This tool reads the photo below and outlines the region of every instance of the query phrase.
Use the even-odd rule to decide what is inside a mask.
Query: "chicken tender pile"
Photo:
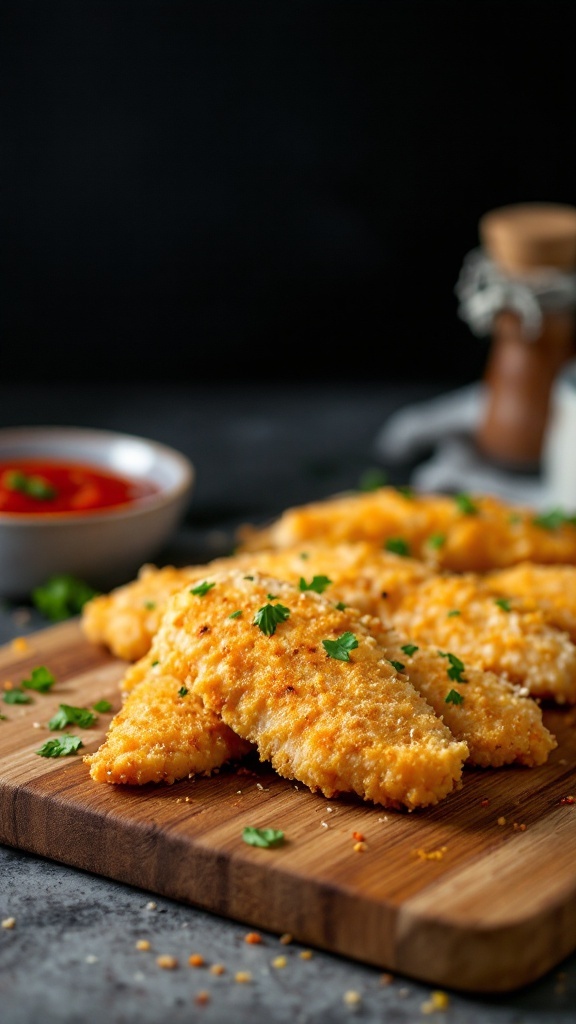
[[[383,487],[371,492],[347,494],[288,509],[273,523],[263,528],[246,524],[238,530],[239,549],[256,551],[265,548],[284,548],[314,540],[332,543],[365,540],[379,546],[391,541],[404,544],[406,553],[437,566],[459,572],[472,571],[483,572],[527,561],[545,564],[576,564],[576,523],[555,510],[546,515],[536,514],[532,509],[507,503],[493,496],[460,494],[453,496],[419,492],[405,488]]]
[[[207,774],[253,750],[280,774],[330,797],[347,791],[386,807],[412,810],[437,803],[462,786],[464,767],[497,768],[514,763],[528,767],[544,764],[558,743],[544,724],[540,700],[576,705],[576,525],[559,515],[541,516],[490,497],[421,494],[383,487],[377,492],[341,496],[289,510],[267,528],[242,527],[238,552],[204,564],[181,567],[144,565],[135,580],[85,604],[80,622],[87,637],[130,663],[121,684],[124,703],[99,750],[85,758],[93,780],[119,784],[170,783],[194,774]]]
[[[469,752],[465,742],[457,740],[404,673],[397,670],[370,628],[370,618],[354,608],[342,610],[322,596],[277,579],[235,570],[207,577],[199,587],[186,587],[171,598],[144,665],[132,669],[138,678],[128,699],[136,700],[143,687],[152,688],[156,679],[196,701],[200,698],[208,713],[215,714],[240,738],[255,745],[261,759],[269,761],[280,776],[299,781],[330,798],[347,791],[386,807],[411,809],[435,804],[461,784],[462,769]],[[92,772],[109,757],[105,746],[126,733],[128,717],[122,711],[112,724],[109,738],[97,754],[88,760]]]
[[[449,650],[476,667],[492,671],[523,687],[534,697],[555,699],[559,703],[576,703],[576,646],[570,637],[548,620],[546,608],[537,606],[538,587],[533,588],[531,602],[524,596],[505,599],[478,574],[440,573],[418,560],[393,554],[365,542],[332,545],[316,542],[287,549],[240,553],[199,566],[154,568],[146,565],[136,580],[90,602],[83,611],[83,629],[93,642],[106,644],[118,656],[131,661],[146,654],[170,596],[207,572],[230,568],[261,571],[304,586],[321,587],[326,596],[368,612],[416,643],[435,644]],[[542,573],[558,573],[558,567],[542,567]]]

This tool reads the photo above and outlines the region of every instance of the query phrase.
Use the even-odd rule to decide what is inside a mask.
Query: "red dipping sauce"
[[[98,469],[91,465],[40,459],[15,459],[0,462],[0,513],[18,513],[42,515],[54,513],[86,513],[128,505],[138,500],[158,493],[158,488],[146,481],[137,480]]]

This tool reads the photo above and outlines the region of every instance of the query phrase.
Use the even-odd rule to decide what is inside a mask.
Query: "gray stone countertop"
[[[446,1008],[429,1013],[433,986],[293,943],[282,945],[276,935],[261,932],[261,943],[246,943],[247,926],[23,851],[0,846],[0,920],[14,919],[13,927],[0,927],[0,1024],[152,1024],[200,1021],[210,1024],[245,1024],[267,1020],[283,1024],[338,1024],[353,1021],[411,1024],[426,1018],[453,1024],[573,1024],[576,1020],[576,952],[534,984],[505,995],[471,995],[448,990]],[[229,550],[233,532],[238,522],[264,522],[284,508],[358,486],[362,475],[378,466],[372,441],[387,416],[401,405],[443,390],[436,386],[375,384],[336,388],[319,386],[227,388],[191,386],[63,385],[0,386],[0,426],[67,424],[123,430],[174,445],[191,458],[197,470],[197,483],[186,521],[158,562],[180,564],[204,560]],[[5,604],[0,612],[0,643],[48,625],[33,607]],[[387,467],[390,483],[407,483],[411,466]],[[175,956],[180,966],[171,970],[157,967],[156,956]],[[187,957],[196,952],[204,964],[190,968]],[[139,939],[150,942],[149,950],[136,949]],[[236,981],[238,971],[250,975],[250,981]]]

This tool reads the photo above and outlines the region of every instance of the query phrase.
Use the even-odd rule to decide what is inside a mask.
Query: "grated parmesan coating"
[[[338,495],[319,501],[287,509],[272,523],[264,527],[245,524],[237,531],[238,551],[284,548],[312,540],[322,540],[327,543],[366,541],[379,545],[392,538],[401,538],[407,542],[411,556],[457,572],[475,571],[482,572],[528,560],[544,564],[576,563],[576,526],[571,522],[562,520],[552,525],[529,508],[511,504],[493,496],[472,494],[466,504],[457,496],[414,491],[404,492],[389,486],[372,491]],[[437,547],[434,538],[443,540]]]
[[[527,599],[512,600],[509,612],[499,606],[483,575],[441,573],[419,561],[379,549],[366,542],[332,545],[315,542],[288,549],[247,552],[214,560],[207,565],[157,569],[147,565],[136,580],[107,595],[97,597],[85,606],[82,622],[90,640],[106,643],[119,657],[127,657],[127,640],[142,655],[148,650],[169,597],[187,584],[193,585],[209,572],[232,568],[261,571],[292,582],[309,584],[314,576],[326,576],[330,581],[324,595],[377,616],[414,641],[446,647],[477,667],[490,670],[527,689],[532,696],[569,704],[576,702],[576,646],[569,636],[549,621],[549,616],[536,600],[538,573],[532,588],[532,608]],[[561,567],[539,567],[542,574],[557,575]],[[127,676],[126,687],[133,685],[133,677]],[[562,567],[570,569],[576,579],[576,567]]]
[[[391,620],[395,627],[414,641],[437,645],[444,650],[450,650],[468,663],[504,675],[512,682],[526,687],[533,697],[552,699],[559,704],[576,703],[576,647],[567,634],[549,625],[539,610],[518,610],[512,606],[508,611],[497,604],[495,598],[475,576],[451,574],[435,576],[405,589],[399,596],[390,611]]]
[[[96,752],[85,756],[83,760],[90,768],[90,775],[95,781],[119,784],[172,783],[193,773],[208,773],[230,760],[238,759],[249,751],[250,745],[236,736],[214,713],[206,709],[200,699],[193,694],[179,695],[181,684],[175,677],[154,673],[149,669],[149,676],[128,695],[121,710],[111,721],[106,739]]]
[[[451,662],[434,648],[423,644],[412,650],[416,645],[399,636],[396,630],[384,630],[376,634],[379,642],[386,648],[391,659],[403,665],[405,673],[416,688],[444,720],[456,738],[465,740],[469,749],[468,766],[497,768],[514,763],[531,767],[545,763],[550,752],[557,747],[557,740],[544,724],[541,708],[535,700],[518,692],[518,688],[500,676],[467,663],[459,681],[450,678]],[[445,702],[449,691],[456,691],[463,699],[461,704]]]
[[[576,565],[543,565],[530,562],[523,562],[507,569],[490,571],[483,578],[485,585],[494,593],[506,598],[511,597],[517,599],[519,606],[530,610],[539,609],[548,623],[565,632],[576,642]]]
[[[235,570],[206,577],[214,586],[202,594],[192,594],[188,586],[171,598],[149,654],[159,676],[171,675],[191,690],[239,736],[256,746],[261,760],[269,761],[280,776],[301,782],[330,798],[345,791],[386,807],[408,810],[437,803],[462,784],[462,769],[468,755],[466,743],[457,740],[407,678],[395,671],[368,626],[380,624],[352,608],[342,611],[325,598],[274,578]],[[267,636],[253,620],[260,608],[279,603],[289,609],[289,616]],[[348,662],[327,656],[322,640],[334,640],[351,631],[359,641]],[[137,665],[127,673],[138,676]]]

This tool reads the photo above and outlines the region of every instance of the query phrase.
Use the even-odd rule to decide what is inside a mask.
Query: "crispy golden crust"
[[[530,562],[524,562],[507,569],[491,571],[484,576],[485,585],[494,593],[505,598],[514,598],[521,607],[532,610],[537,609],[542,613],[548,623],[565,632],[576,642],[576,565],[541,565]]]
[[[140,785],[148,783],[171,783],[195,773],[208,774],[228,761],[238,759],[249,751],[250,745],[235,735],[217,715],[205,708],[200,698],[191,693],[180,695],[181,682],[173,677],[154,673],[128,695],[119,713],[113,718],[105,741],[96,752],[85,756],[84,761],[90,768],[90,774],[94,781],[121,784]]]
[[[159,569],[154,565],[146,564],[141,569],[136,580],[116,588],[109,593],[96,596],[84,605],[81,616],[81,625],[84,633],[91,642],[107,646],[117,657],[130,661],[135,661],[145,655],[149,649],[151,638],[157,630],[168,598],[184,586],[189,576],[185,570],[169,566]]]
[[[136,579],[106,594],[99,595],[85,604],[81,618],[82,629],[91,642],[107,645],[118,657],[134,662],[148,651],[153,636],[157,630],[168,599],[185,586],[199,580],[207,573],[231,568],[254,569],[296,582],[302,577],[309,583],[313,575],[328,575],[338,586],[330,588],[330,595],[374,615],[386,608],[381,598],[381,590],[389,583],[395,590],[411,581],[428,577],[433,570],[414,559],[408,559],[380,550],[367,542],[334,546],[317,543],[297,546],[290,550],[247,552],[212,560],[208,564],[177,568],[170,566],[159,568],[149,564],[143,566]]]
[[[544,725],[540,705],[527,695],[522,695],[514,685],[492,672],[466,664],[462,672],[456,671],[447,651],[440,653],[437,648],[424,645],[418,646],[401,638],[394,630],[385,630],[378,638],[398,666],[403,665],[408,678],[446,723],[455,737],[466,741],[469,749],[468,766],[497,768],[510,763],[533,766],[545,763],[549,754],[557,745],[556,739]],[[452,700],[446,701],[448,694],[452,694]],[[460,697],[463,702],[455,703]]]
[[[433,577],[404,591],[391,613],[391,619],[397,629],[417,642],[432,644],[452,651],[469,664],[493,671],[526,688],[532,696],[556,700],[559,704],[576,702],[576,648],[567,634],[548,625],[540,611],[516,610],[513,600],[503,608],[494,596],[484,589],[476,577],[452,575]]]
[[[140,655],[148,649],[168,599],[177,590],[202,578],[206,573],[224,568],[255,569],[294,582],[310,585],[314,576],[325,576],[331,581],[324,592],[332,599],[352,605],[396,627],[401,634],[418,642],[446,647],[475,666],[504,675],[514,683],[527,687],[531,694],[564,703],[576,703],[576,647],[565,633],[547,622],[547,608],[536,608],[537,578],[533,586],[533,608],[524,607],[525,601],[512,600],[509,612],[497,604],[494,595],[481,575],[440,573],[421,562],[378,549],[367,543],[326,545],[315,542],[289,549],[244,553],[213,561],[205,566],[191,566],[183,569],[146,567],[137,580],[85,606],[86,630],[91,639],[107,643],[116,654],[126,657],[127,637],[132,645],[137,636]],[[558,567],[543,567],[540,575],[559,573]]]
[[[312,540],[336,543],[364,540],[380,545],[392,538],[402,538],[407,544],[411,555],[440,567],[459,572],[474,571],[482,572],[528,560],[543,564],[576,563],[576,525],[563,521],[554,525],[528,508],[511,504],[488,495],[472,495],[467,502],[458,497],[418,492],[404,493],[389,486],[372,492],[341,495],[285,510],[275,522],[263,528],[246,524],[238,530],[239,550],[259,550],[265,548],[284,548]]]
[[[174,676],[195,693],[237,734],[257,747],[261,760],[268,760],[281,776],[296,779],[330,797],[342,792],[353,792],[363,799],[392,808],[413,808],[435,804],[461,785],[462,767],[469,753],[465,743],[457,740],[404,675],[397,672],[369,629],[370,620],[354,608],[343,611],[318,594],[301,591],[292,584],[253,573],[250,579],[240,570],[207,577],[215,585],[196,595],[187,587],[171,598],[149,655],[159,676]],[[260,608],[282,605],[289,610],[285,620],[277,623],[273,635],[266,635],[254,620]],[[359,645],[351,651],[349,662],[329,657],[322,640],[335,641],[348,631],[356,637]]]

